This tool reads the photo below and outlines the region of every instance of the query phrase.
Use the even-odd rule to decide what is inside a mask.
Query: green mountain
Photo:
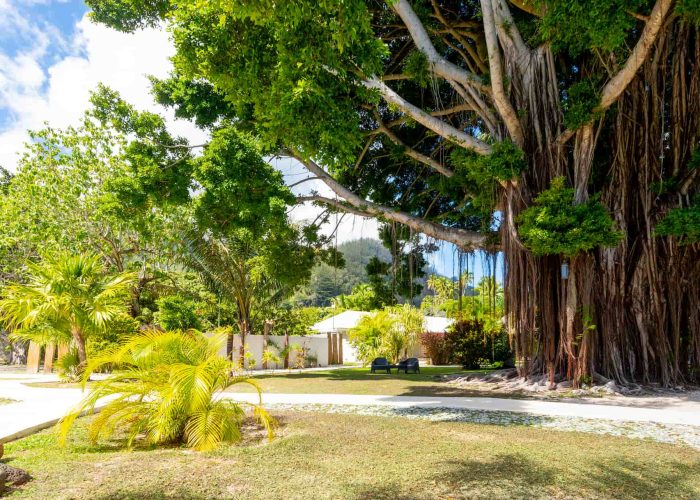
[[[320,263],[313,269],[310,281],[306,286],[299,290],[293,299],[296,303],[308,306],[330,306],[330,300],[340,294],[349,294],[355,285],[368,282],[366,267],[370,260],[375,256],[386,262],[391,262],[391,253],[383,246],[379,240],[368,238],[363,238],[346,242],[338,245],[338,250],[343,254],[345,261],[345,266],[339,269],[324,263]]]

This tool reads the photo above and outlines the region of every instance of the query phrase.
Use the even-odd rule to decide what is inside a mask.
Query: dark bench
[[[410,370],[414,373],[420,373],[419,362],[417,358],[408,358],[408,359],[400,361],[397,367],[397,373],[403,371],[406,375]]]
[[[391,368],[398,368],[398,365],[394,365],[390,364],[386,358],[380,357],[381,358],[376,358],[372,361],[371,366],[371,373],[375,373],[377,371],[386,371],[386,373],[391,373]]]

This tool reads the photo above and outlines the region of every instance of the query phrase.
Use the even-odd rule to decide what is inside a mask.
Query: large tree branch
[[[621,70],[603,87],[600,104],[593,110],[600,113],[610,107],[621,95],[635,76],[637,72],[648,56],[651,49],[655,42],[667,16],[673,4],[673,0],[657,0],[639,39],[632,52]],[[575,130],[566,129],[557,139],[557,145],[562,145],[575,135]]]
[[[479,70],[485,73],[488,71],[486,64],[478,55],[476,51],[461,34],[443,15],[437,0],[431,0],[435,16],[446,28],[448,33],[452,35],[468,52],[470,57],[474,64],[478,66]],[[454,50],[458,51],[467,64],[470,64],[470,59],[457,46],[452,46]],[[451,45],[445,37],[444,42],[451,46]]]
[[[597,109],[601,111],[606,109],[616,101],[632,80],[641,66],[647,58],[652,46],[653,46],[668,14],[673,4],[673,0],[657,0],[654,6],[647,22],[638,41],[623,67],[605,86],[603,90],[600,104]]]
[[[299,161],[314,175],[318,177],[335,193],[350,205],[345,204],[333,199],[320,196],[304,197],[308,201],[316,201],[365,217],[379,217],[406,225],[416,231],[437,239],[453,243],[461,248],[476,247],[484,244],[485,236],[476,232],[445,226],[381,205],[366,200],[340,184],[322,168],[311,160],[304,160],[302,156],[293,152],[293,156]]]
[[[416,46],[420,51],[424,53],[433,70],[437,75],[449,80],[457,81],[465,85],[473,86],[484,92],[489,92],[489,89],[481,77],[456,65],[442,57],[437,51],[431,41],[428,33],[417,15],[407,0],[395,0],[389,3],[392,8],[399,16],[406,26]]]
[[[404,154],[413,159],[430,167],[434,170],[448,177],[453,176],[453,171],[443,165],[434,159],[425,155],[410,147],[406,144],[383,123],[378,115],[376,113],[375,118],[378,122],[380,131],[395,144],[403,148],[404,148]]]
[[[317,202],[347,213],[362,217],[371,218],[375,217],[372,213],[358,209],[341,200],[326,197],[318,195],[308,195],[306,196],[298,196],[296,199],[297,203],[313,202]]]
[[[498,32],[499,38],[504,46],[509,48],[517,58],[518,64],[525,62],[530,52],[512,16],[506,0],[494,0],[492,4],[495,21]]]
[[[436,117],[442,116],[446,116],[462,112],[470,111],[474,111],[474,106],[466,103],[462,103],[451,107],[429,112],[430,115]],[[404,116],[395,120],[386,123],[387,127],[393,127],[404,124],[408,118]],[[378,129],[372,133],[379,133],[382,132]]]
[[[503,83],[503,70],[493,7],[491,0],[481,0],[482,12],[489,61],[491,81],[491,86],[493,90],[493,100],[499,113],[502,117],[510,135],[515,143],[521,147],[524,143],[524,136],[522,126],[515,111],[506,94]]]
[[[363,84],[368,88],[378,90],[381,95],[387,102],[396,106],[417,122],[446,139],[463,147],[472,149],[480,154],[490,154],[492,149],[488,144],[470,135],[435,117],[407,101],[389,87],[383,82],[376,78],[364,80]]]

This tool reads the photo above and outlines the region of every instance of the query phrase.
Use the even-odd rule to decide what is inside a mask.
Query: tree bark
[[[76,348],[79,360],[81,371],[85,366],[87,362],[86,345],[85,338],[83,333],[79,327],[73,326],[71,330],[72,337]]]

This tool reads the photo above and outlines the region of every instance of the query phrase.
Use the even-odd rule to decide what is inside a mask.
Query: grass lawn
[[[381,373],[371,374],[369,367],[354,367],[331,370],[297,373],[284,373],[256,376],[255,380],[259,381],[265,393],[322,393],[400,395],[431,396],[467,396],[477,394],[473,391],[448,386],[436,377],[440,375],[462,373],[477,373],[477,371],[468,372],[457,367],[421,367],[421,374],[397,374],[395,369],[392,374]],[[241,384],[227,389],[232,392],[253,392],[254,388]]]
[[[466,371],[458,367],[421,367],[421,374],[397,374],[395,369],[391,374],[381,373],[371,374],[369,367],[353,367],[330,370],[304,372],[280,370],[277,373],[253,376],[260,383],[264,392],[271,393],[365,394],[386,395],[443,396],[464,396],[485,395],[481,392],[449,386],[439,379],[440,375],[453,374],[483,373],[483,370]],[[31,387],[52,388],[80,388],[81,384],[64,382],[32,382],[24,384]],[[228,389],[229,392],[255,392],[254,388],[245,384],[239,384]]]
[[[73,498],[106,499],[145,498],[315,498],[559,498],[700,498],[700,453],[690,448],[615,437],[556,432],[524,427],[504,427],[457,423],[435,423],[394,418],[295,412],[280,415],[281,427],[278,437],[270,443],[257,435],[238,445],[226,446],[214,453],[200,454],[179,448],[126,451],[116,442],[97,447],[86,444],[84,430],[79,428],[67,448],[58,448],[55,435],[48,431],[6,445],[5,462],[28,470],[35,478],[10,498]]]

